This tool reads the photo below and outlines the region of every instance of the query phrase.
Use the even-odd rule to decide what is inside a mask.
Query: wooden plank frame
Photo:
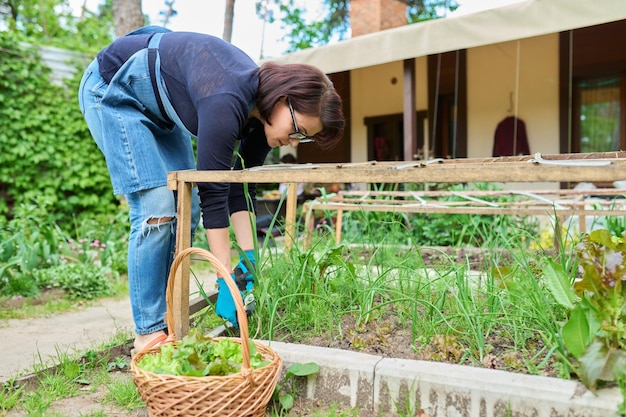
[[[542,216],[558,217],[561,224],[567,216],[578,216],[580,230],[586,230],[586,216],[626,216],[626,199],[615,201],[605,199],[596,201],[585,200],[589,197],[626,196],[626,189],[595,189],[578,190],[496,191],[421,191],[417,192],[397,191],[344,191],[328,196],[322,196],[304,203],[303,208],[306,234],[303,245],[308,248],[313,232],[315,211],[328,211],[335,212],[335,241],[340,244],[342,231],[343,213],[347,211],[443,214]],[[516,196],[516,201],[492,203],[483,197]],[[438,200],[442,197],[458,197],[462,200]],[[595,208],[588,208],[591,204]]]
[[[294,166],[271,165],[242,170],[204,171],[191,170],[170,172],[168,176],[168,188],[178,192],[178,212],[176,249],[177,253],[191,245],[191,191],[193,184],[200,182],[261,183],[289,183],[287,199],[285,245],[288,250],[296,241],[296,183],[441,183],[492,182],[598,182],[603,183],[626,180],[626,151],[585,154],[566,154],[481,158],[417,161],[349,163],[333,164],[306,164]],[[182,265],[174,290],[175,330],[178,339],[188,333],[189,326],[189,263]]]

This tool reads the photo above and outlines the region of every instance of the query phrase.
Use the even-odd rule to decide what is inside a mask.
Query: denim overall
[[[176,230],[176,194],[166,187],[168,171],[196,169],[190,132],[185,128],[169,100],[166,87],[160,73],[160,62],[158,46],[163,33],[156,33],[152,38],[148,48],[136,52],[116,73],[109,84],[101,77],[97,59],[92,62],[85,71],[79,87],[79,104],[93,138],[105,157],[115,195],[123,194],[129,204],[131,229],[129,238],[128,267],[129,291],[136,334],[149,334],[167,327],[164,318],[166,310],[165,293],[170,266],[173,258]],[[192,232],[196,229],[200,217],[199,200],[196,189],[193,193],[192,216]],[[148,219],[172,218],[159,224],[149,224]],[[150,48],[154,56],[154,67],[150,69],[148,57]],[[134,33],[147,32],[145,27]],[[157,96],[153,84],[159,89]],[[154,71],[154,79],[149,75]]]

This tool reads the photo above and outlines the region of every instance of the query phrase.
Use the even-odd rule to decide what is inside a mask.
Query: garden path
[[[31,373],[35,368],[40,369],[58,363],[58,358],[66,355],[75,356],[74,354],[97,348],[102,344],[111,341],[116,334],[125,332],[132,335],[133,327],[130,303],[127,297],[115,299],[109,298],[96,301],[87,306],[80,306],[74,311],[54,314],[48,317],[21,319],[11,319],[0,322],[0,383],[10,379]],[[210,273],[199,277],[205,289],[214,287],[215,277]],[[197,286],[192,278],[190,284],[190,292],[197,295]]]
[[[2,348],[2,354],[0,358],[0,381],[6,381],[13,377],[21,376],[31,372],[34,367],[47,367],[59,362],[57,358],[94,348],[105,342],[110,341],[116,333],[124,331],[132,332],[132,318],[129,300],[125,297],[121,299],[103,299],[88,307],[80,307],[77,311],[55,314],[48,317],[29,319],[9,319],[0,325],[0,344]]]

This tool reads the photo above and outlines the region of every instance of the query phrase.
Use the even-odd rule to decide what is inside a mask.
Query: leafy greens
[[[206,336],[196,329],[191,329],[189,334],[176,343],[161,345],[158,353],[148,354],[141,358],[136,365],[146,371],[161,374],[168,374],[180,376],[191,376],[195,377],[212,376],[225,376],[240,372],[242,363],[242,348],[241,344],[229,339],[222,339],[216,340]],[[266,365],[270,362],[263,359],[261,354],[257,352],[255,344],[249,340],[250,358],[250,365],[254,370]]]

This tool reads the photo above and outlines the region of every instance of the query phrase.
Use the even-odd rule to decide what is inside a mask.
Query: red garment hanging
[[[374,144],[376,159],[378,161],[384,161],[388,159],[388,146],[387,139],[380,136],[374,137]]]
[[[498,124],[494,136],[494,140],[492,156],[496,157],[500,156],[525,155],[529,155],[530,153],[525,124],[524,120],[512,116],[508,116]],[[517,128],[517,135],[514,134]]]

